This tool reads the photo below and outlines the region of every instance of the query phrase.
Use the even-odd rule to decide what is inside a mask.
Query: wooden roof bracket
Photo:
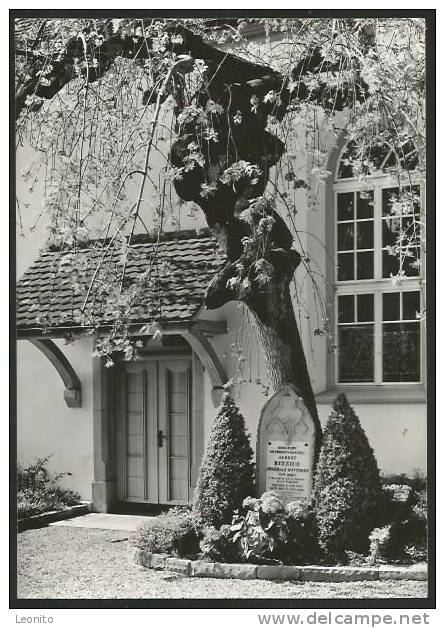
[[[222,389],[228,380],[225,370],[215,350],[211,344],[207,336],[226,332],[227,328],[225,322],[214,321],[201,321],[197,320],[184,329],[179,332],[187,341],[199,358],[210,378],[213,390],[218,390]]]
[[[82,406],[82,397],[81,384],[78,377],[70,363],[63,353],[51,339],[29,338],[27,340],[35,346],[46,356],[56,369],[62,379],[65,386],[64,394],[64,398],[67,406],[71,408],[77,408]]]

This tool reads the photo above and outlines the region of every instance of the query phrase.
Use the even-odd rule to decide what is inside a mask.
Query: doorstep
[[[59,521],[49,524],[53,526],[111,530],[135,531],[140,525],[155,521],[156,516],[144,516],[123,514],[105,513],[99,513],[91,512],[78,517],[66,519],[62,521]]]

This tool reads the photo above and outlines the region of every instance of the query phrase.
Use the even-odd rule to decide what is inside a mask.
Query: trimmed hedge
[[[366,554],[369,547],[369,534],[378,521],[379,513],[382,502],[382,491],[378,468],[373,451],[354,411],[344,394],[340,394],[334,404],[325,429],[314,482],[314,507],[320,547],[328,560],[346,562],[347,558],[346,552],[351,551]]]
[[[206,452],[203,458],[196,488],[193,509],[199,525],[206,527],[214,526],[216,528],[231,522],[233,511],[241,507],[244,499],[250,495],[255,494],[253,453],[246,430],[244,419],[229,393],[225,392],[212,427]]]

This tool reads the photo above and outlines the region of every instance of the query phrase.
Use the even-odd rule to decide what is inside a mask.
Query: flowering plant
[[[382,553],[387,546],[390,540],[391,534],[391,527],[392,526],[388,525],[380,528],[374,528],[371,532],[369,536],[370,544],[370,555],[369,560],[370,564],[375,564],[381,560]]]
[[[302,561],[313,545],[311,534],[309,503],[305,500],[296,500],[285,505],[279,495],[273,491],[267,491],[259,498],[247,497],[242,504],[246,514],[236,513],[233,519],[231,529],[233,536],[233,542],[238,544],[244,559],[272,563],[277,562]]]
[[[249,497],[244,500],[243,506],[246,510],[245,514],[234,514],[231,529],[233,533],[233,542],[238,543],[243,557],[247,560],[262,560],[266,559],[273,560],[273,555],[278,543],[287,541],[288,535],[287,520],[287,514],[283,503],[276,492],[266,492],[258,499]]]

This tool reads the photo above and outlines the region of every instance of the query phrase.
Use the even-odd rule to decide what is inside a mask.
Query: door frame
[[[115,405],[117,500],[123,503],[140,503],[166,505],[183,505],[191,502],[193,495],[192,463],[193,459],[192,452],[193,448],[192,435],[201,426],[197,426],[194,398],[194,356],[192,351],[187,349],[183,351],[150,353],[140,356],[129,362],[120,361],[115,368]],[[188,502],[167,499],[169,482],[168,473],[168,419],[165,419],[167,429],[163,455],[161,459],[158,444],[159,414],[163,405],[166,411],[167,400],[160,402],[161,386],[166,384],[166,380],[160,374],[160,365],[171,362],[188,363],[187,423],[187,446],[188,450],[187,475]],[[138,372],[142,374],[143,396],[143,453],[144,499],[126,498],[127,485],[126,476],[127,469],[126,456],[126,418],[125,395],[125,377],[128,372]],[[151,399],[150,406],[145,405],[147,398]],[[166,477],[161,477],[163,472]]]
[[[116,389],[119,383],[118,378],[119,366],[105,367],[106,359],[100,356],[94,356],[91,361],[93,406],[92,412],[93,434],[93,466],[92,489],[93,509],[97,512],[112,512],[119,501],[117,493],[117,485],[118,469],[116,459]],[[171,333],[179,333],[188,341],[192,354],[193,365],[192,370],[192,418],[191,422],[192,440],[191,482],[190,497],[196,484],[204,448],[204,413],[205,403],[210,403],[212,413],[220,402],[223,385],[227,380],[223,367],[208,338],[208,334],[212,335],[225,333],[226,329],[222,322],[197,320],[186,328],[170,330]],[[141,350],[135,361],[155,357],[155,353]],[[166,357],[175,352],[166,350],[158,353]],[[117,354],[113,359],[116,365],[121,364]],[[178,354],[183,356],[182,347]]]

